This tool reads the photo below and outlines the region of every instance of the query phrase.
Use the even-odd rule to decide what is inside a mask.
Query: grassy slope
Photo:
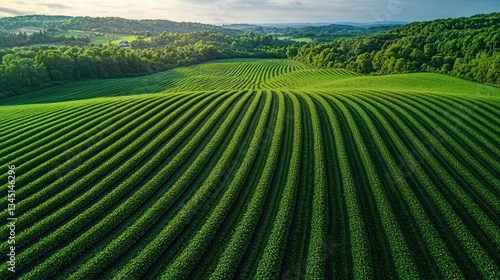
[[[56,36],[63,35],[67,37],[73,36],[77,38],[82,37],[90,37],[92,43],[97,45],[100,44],[107,45],[110,41],[112,45],[118,45],[122,41],[127,41],[131,42],[138,37],[133,35],[127,34],[105,34],[97,36],[95,32],[90,31],[72,30],[60,30],[54,35]]]
[[[499,132],[500,89],[435,74],[415,74],[373,77],[363,76],[342,69],[316,70],[293,61],[277,60],[233,59],[180,68],[144,77],[77,82],[2,101],[0,108],[0,164],[19,165],[19,191],[16,195],[21,211],[18,241],[22,252],[18,252],[19,270],[28,279],[45,275],[51,279],[72,275],[75,279],[108,278],[126,276],[206,279],[215,270],[221,276],[229,272],[242,279],[264,274],[274,279],[279,277],[372,278],[388,277],[411,278],[495,278],[500,254],[498,187]],[[0,278],[7,277],[5,264],[1,267]],[[275,156],[267,158],[265,152],[273,150]],[[47,230],[37,231],[42,224]],[[0,234],[7,235],[5,226]]]
[[[298,42],[308,43],[312,43],[313,41],[312,39],[308,37],[298,38],[293,38],[285,36],[282,36],[278,37],[279,39],[286,40],[290,40]]]
[[[382,76],[366,76],[334,81],[327,81],[323,84],[312,86],[312,88],[358,89],[361,90],[367,89],[378,90],[396,90],[407,91],[444,93],[461,94],[490,95],[499,93],[500,89],[493,87],[463,80],[461,79],[439,74],[429,73],[415,73],[413,74],[405,74]]]
[[[102,36],[91,37],[91,42],[95,44],[101,44],[106,45],[110,42],[112,46],[113,45],[118,45],[120,42],[125,41],[131,42],[137,38],[138,37],[133,35],[119,34],[106,34]]]
[[[233,89],[256,88],[255,77],[251,78],[241,75],[241,69],[249,66],[245,63],[256,66],[255,71],[261,70],[260,59],[229,59],[205,63],[193,66],[174,69],[159,73],[141,77],[97,80],[73,82],[61,86],[41,90],[17,97],[2,100],[2,104],[44,103],[48,102],[67,101],[100,97],[123,96],[141,94],[197,91],[223,90],[228,88],[229,83]],[[360,76],[359,74],[342,69],[313,69],[298,62],[278,60],[267,60],[267,62],[294,67],[294,71],[269,77],[260,82],[262,88],[314,90],[378,90],[423,92],[496,97],[500,94],[500,88],[475,83],[444,75],[429,73],[422,73],[380,76]]]

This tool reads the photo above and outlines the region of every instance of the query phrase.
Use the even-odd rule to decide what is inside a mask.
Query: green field
[[[299,42],[308,43],[312,43],[313,41],[314,40],[308,37],[297,38],[293,38],[284,36],[279,36],[278,38],[282,40],[289,40]]]
[[[111,45],[118,45],[121,41],[126,41],[130,42],[138,38],[137,37],[137,36],[132,35],[114,34],[103,34],[105,35],[94,36],[96,37],[91,37],[91,42],[94,44],[99,45],[97,44],[107,45],[111,43]]]
[[[364,76],[341,69],[319,70],[288,60],[225,60],[172,70],[144,77],[76,82],[0,101],[0,161],[6,175],[8,165],[16,165],[16,271],[20,279],[309,279],[375,279],[390,278],[413,279],[500,279],[500,89],[435,74],[412,74],[374,77]],[[13,278],[4,261],[0,273],[1,280]],[[3,225],[0,235],[9,236],[9,228]],[[0,251],[8,252],[9,244],[2,242]],[[0,218],[6,221],[9,212],[2,210]],[[8,184],[1,184],[5,194]]]
[[[99,34],[91,31],[69,30],[62,30],[57,32],[57,35],[63,35],[67,37],[73,36],[77,38],[82,37],[89,37],[92,43],[97,45],[101,44],[103,45],[107,45],[111,43],[111,45],[117,45],[123,41],[128,41],[130,42],[138,38],[137,36],[125,34]]]

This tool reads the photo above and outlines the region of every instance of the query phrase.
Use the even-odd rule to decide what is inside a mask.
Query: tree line
[[[154,48],[161,48],[165,46],[171,46],[182,47],[195,44],[199,42],[215,46],[221,52],[221,58],[257,57],[264,58],[286,58],[286,48],[295,42],[285,40],[281,40],[274,36],[270,35],[258,35],[253,32],[246,34],[235,36],[227,35],[219,33],[206,31],[183,34],[165,32],[157,36],[151,37],[141,37],[131,42],[131,46],[135,49]]]
[[[295,28],[291,27],[282,28],[272,27],[266,27],[254,28],[254,32],[258,34],[268,34],[293,38],[308,38],[312,39],[312,43],[319,43],[330,42],[336,40],[350,38],[370,36],[385,32],[394,28],[394,26],[383,26],[363,27],[359,27],[347,25],[331,24],[332,25],[320,26],[315,26]]]
[[[285,58],[287,45],[291,43],[279,40],[271,36],[259,36],[254,34],[238,36],[230,36],[206,31],[183,34],[164,33],[157,37],[150,40],[143,39],[132,42],[132,48],[121,48],[117,46],[44,46],[20,47],[0,49],[0,98],[20,94],[34,89],[56,85],[69,81],[97,78],[108,78],[125,77],[149,74],[177,67],[190,65],[216,59],[242,57],[256,57]]]
[[[369,37],[342,40],[315,45],[291,46],[287,48],[287,57],[317,67],[334,68],[345,68],[365,74],[390,74],[420,72],[430,72],[446,74],[475,82],[494,84],[500,84],[500,12],[486,15],[477,15],[472,17],[440,20],[414,23],[394,29],[385,33]]]
[[[166,20],[136,20],[113,17],[80,17],[58,16],[36,15],[29,15],[23,16],[0,18],[0,29],[7,30],[12,30],[25,27],[36,27],[46,29],[77,30],[89,31],[107,33],[119,33],[139,35],[149,33],[153,35],[157,35],[166,31],[173,33],[187,33],[207,30],[224,34],[233,35],[238,35],[243,33],[237,30],[228,29],[218,26],[192,22],[177,22]]]
[[[87,37],[79,38],[71,37],[67,37],[63,35],[57,36],[53,36],[45,31],[35,32],[31,34],[27,34],[26,32],[12,33],[4,30],[0,30],[0,48],[8,48],[41,44],[73,45],[79,45],[90,44],[91,40]]]

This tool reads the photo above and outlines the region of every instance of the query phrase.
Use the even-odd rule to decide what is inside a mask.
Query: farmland
[[[91,43],[98,45],[100,44],[105,45],[117,45],[123,41],[132,41],[138,38],[137,36],[126,34],[118,34],[113,33],[111,34],[95,32],[88,31],[72,30],[59,30],[51,33],[52,35],[57,36],[63,35],[67,37],[73,36],[77,38],[81,38],[88,37],[90,38]]]
[[[315,69],[295,61],[272,59],[231,59],[174,69],[143,77],[72,82],[3,100],[0,106],[0,164],[7,175],[7,165],[16,165],[16,275],[21,279],[321,279],[439,278],[500,279],[500,89],[437,74],[405,74],[389,76],[365,76],[343,69]],[[4,261],[0,270],[0,279],[13,277]],[[4,222],[10,213],[2,209],[0,217]],[[0,251],[7,252],[10,245],[3,241]],[[8,237],[8,227],[2,226],[0,234]],[[5,194],[8,186],[1,184]]]

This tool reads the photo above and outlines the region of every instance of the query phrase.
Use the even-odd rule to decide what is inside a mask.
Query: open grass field
[[[311,43],[314,41],[312,39],[308,37],[298,38],[293,38],[285,36],[280,36],[277,38],[284,40],[290,40],[298,42]]]
[[[94,32],[90,31],[70,30],[61,30],[63,31],[58,31],[57,35],[63,35],[67,37],[75,36],[76,38],[81,37],[89,37],[92,43],[98,45],[100,44],[105,45],[109,45],[111,42],[111,45],[117,45],[123,41],[128,41],[130,42],[138,38],[137,36],[125,34],[104,34],[98,35]]]
[[[390,278],[413,279],[500,279],[500,89],[435,74],[416,74],[374,77],[362,76],[342,69],[318,70],[293,61],[240,59],[213,62],[164,72],[144,77],[77,82],[0,101],[0,160],[6,180],[9,165],[16,165],[16,274],[22,279],[374,279]],[[0,270],[0,279],[13,278],[4,261]],[[0,217],[4,222],[10,214],[2,208]],[[2,226],[0,235],[9,236],[9,227]],[[7,252],[10,246],[3,241],[0,251]],[[2,184],[3,192],[7,194],[7,184]]]
[[[96,45],[100,44],[105,45],[109,45],[111,42],[111,45],[118,45],[121,41],[126,41],[130,42],[138,38],[137,37],[137,36],[132,35],[114,34],[103,34],[105,35],[94,36],[96,37],[91,37],[91,42]]]

